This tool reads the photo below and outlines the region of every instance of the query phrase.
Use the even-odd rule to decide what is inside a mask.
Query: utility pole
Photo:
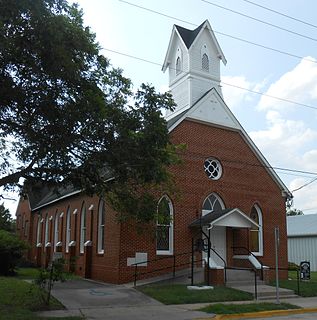
[[[279,234],[279,227],[275,227],[275,255],[276,273],[276,303],[279,304],[280,304],[279,295],[279,279],[278,264],[279,246],[280,239]]]

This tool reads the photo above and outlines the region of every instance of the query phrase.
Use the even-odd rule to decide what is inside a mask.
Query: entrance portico
[[[227,209],[205,212],[201,217],[190,224],[190,228],[200,228],[202,233],[202,238],[210,240],[209,266],[210,268],[225,267],[227,259],[227,227],[238,229],[245,228],[250,229],[253,227],[259,227],[258,224],[249,217],[238,208],[230,208],[232,209]],[[203,253],[206,262],[207,261],[208,252]]]

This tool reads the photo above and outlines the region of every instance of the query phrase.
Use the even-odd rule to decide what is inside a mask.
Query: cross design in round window
[[[216,180],[220,179],[220,178],[222,174],[222,167],[220,163],[217,159],[213,158],[209,158],[205,160],[204,165],[204,169],[209,179]]]

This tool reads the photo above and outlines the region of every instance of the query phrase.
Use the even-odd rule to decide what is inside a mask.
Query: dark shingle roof
[[[213,211],[193,221],[189,226],[191,227],[195,227],[204,226],[209,224],[214,221],[223,216],[234,209],[230,208],[230,209],[226,209],[218,211]]]
[[[187,108],[186,110],[179,114],[167,121],[167,127],[168,129],[174,125],[172,124],[174,124],[181,118],[182,118],[183,115],[187,113],[186,112],[189,110]]]
[[[44,182],[38,182],[34,183],[28,182],[25,183],[25,193],[27,194],[31,210],[39,209],[53,202],[58,201],[65,198],[81,192],[83,190],[79,186],[75,186],[70,183],[62,185],[53,185],[43,181]],[[102,172],[102,178],[106,181],[113,178],[113,174],[108,168],[104,168]]]
[[[202,28],[203,24],[207,21],[204,21],[202,24],[195,29],[194,30],[190,30],[177,25],[175,25],[175,26],[183,40],[187,48],[188,49],[189,49],[198,34]]]

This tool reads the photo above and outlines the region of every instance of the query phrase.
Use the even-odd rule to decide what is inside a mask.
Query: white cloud
[[[317,131],[307,127],[305,123],[299,120],[297,121],[283,118],[279,112],[275,111],[268,111],[266,115],[267,124],[267,128],[262,130],[250,132],[249,134],[256,144],[270,160],[273,163],[281,165],[283,163],[289,167],[301,167],[306,160],[307,163],[309,156],[309,152],[305,159],[301,156],[302,150],[317,139]]]
[[[311,119],[315,117],[314,112],[309,113],[309,117],[305,117],[301,107],[266,97],[262,96],[257,108],[259,112],[266,111],[266,128],[256,131],[250,132],[250,136],[268,159],[272,165],[282,167],[304,171],[317,172],[317,127]],[[303,59],[295,68],[281,76],[277,81],[269,86],[266,94],[310,105],[315,105],[317,97],[317,64]],[[314,208],[316,209],[305,213],[317,213],[317,181],[305,186],[304,185],[314,179],[317,175],[293,178],[289,175],[281,175],[291,191],[303,186],[303,188],[294,192],[294,207],[303,210]],[[310,57],[305,58],[317,61]],[[292,118],[289,112],[292,109]]]
[[[301,103],[308,104],[312,102],[311,100],[317,98],[317,60],[311,57],[305,57],[294,69],[281,76],[275,83],[271,84],[266,94],[272,96]],[[290,108],[299,107],[296,105],[285,102],[265,96],[262,96],[258,106],[259,110],[283,110],[285,109],[290,110]]]
[[[248,101],[252,100],[255,95],[248,91],[249,90],[258,91],[263,85],[263,83],[255,84],[250,82],[243,76],[222,76],[222,88],[224,99],[230,108],[233,109],[237,108],[244,101]],[[242,90],[246,88],[247,90]]]

